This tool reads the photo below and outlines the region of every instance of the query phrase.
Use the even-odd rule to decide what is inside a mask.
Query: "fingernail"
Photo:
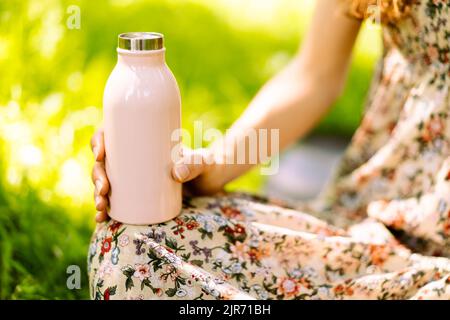
[[[98,193],[99,195],[102,188],[102,184],[100,180],[96,180],[95,185],[97,195]]]
[[[97,146],[93,148],[93,151],[95,159],[96,160],[98,159],[99,149]]]
[[[189,170],[187,166],[184,164],[179,164],[175,166],[174,174],[175,172],[176,177],[179,181],[183,181],[187,178],[189,174]]]

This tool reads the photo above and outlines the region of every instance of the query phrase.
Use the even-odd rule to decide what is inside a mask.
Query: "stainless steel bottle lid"
[[[119,35],[118,40],[118,48],[126,50],[135,51],[144,51],[159,50],[164,47],[163,40],[164,36],[160,33],[148,32],[132,32],[128,33],[123,33]]]

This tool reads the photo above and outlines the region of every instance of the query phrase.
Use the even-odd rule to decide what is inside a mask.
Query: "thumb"
[[[203,173],[208,165],[210,164],[211,156],[206,149],[198,149],[194,150],[190,149],[183,149],[183,154],[182,159],[177,162],[173,167],[172,171],[172,175],[175,180],[179,182],[187,182],[197,177]]]

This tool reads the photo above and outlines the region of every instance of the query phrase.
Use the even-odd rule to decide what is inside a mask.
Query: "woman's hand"
[[[198,195],[211,194],[221,190],[210,177],[209,173],[215,166],[214,160],[212,154],[206,149],[200,149],[194,150],[187,148],[182,148],[182,158],[173,166],[171,174],[174,180],[181,183],[186,183],[183,187],[183,193],[190,195]],[[102,222],[108,219],[109,195],[110,187],[105,168],[105,157],[104,136],[103,129],[99,129],[94,135],[91,140],[91,145],[95,160],[95,163],[92,172],[92,178],[95,188],[94,196],[96,211],[97,209],[96,222]]]
[[[109,182],[107,178],[105,167],[105,157],[104,138],[103,129],[99,129],[93,136],[91,140],[91,146],[93,154],[96,162],[93,167],[92,174],[92,180],[95,187],[94,196],[97,213],[95,218],[97,222],[102,222],[106,220],[108,216],[107,211],[109,204],[108,195],[110,187]]]

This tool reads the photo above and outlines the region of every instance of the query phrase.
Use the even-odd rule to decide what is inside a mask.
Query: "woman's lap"
[[[449,282],[450,264],[446,258],[431,258],[414,255],[387,236],[381,239],[371,238],[370,233],[381,234],[382,226],[372,222],[366,222],[346,231],[332,226],[310,215],[264,202],[246,195],[228,195],[219,197],[187,199],[182,214],[175,219],[163,224],[148,226],[125,225],[114,221],[98,225],[92,241],[89,256],[89,272],[92,298],[101,299],[115,298],[120,299],[226,299],[253,298],[258,299],[408,298],[426,297],[440,291],[439,298],[448,298],[450,294]]]

